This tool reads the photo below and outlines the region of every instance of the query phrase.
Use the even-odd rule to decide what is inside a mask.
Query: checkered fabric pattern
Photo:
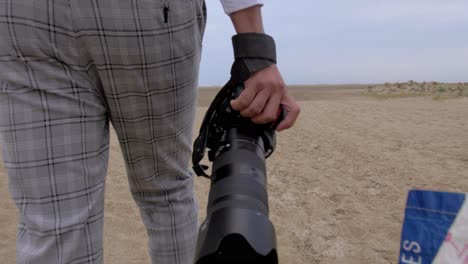
[[[0,139],[4,166],[8,173],[10,192],[19,210],[20,218],[17,241],[17,263],[102,263],[104,194],[109,148],[109,119],[115,129],[124,155],[131,192],[140,210],[143,221],[147,229],[149,251],[153,263],[192,263],[197,231],[197,207],[193,189],[193,180],[189,168],[202,37],[205,25],[206,9],[202,0],[0,0]]]

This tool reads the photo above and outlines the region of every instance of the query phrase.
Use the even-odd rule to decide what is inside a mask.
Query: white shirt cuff
[[[263,5],[263,1],[261,0],[221,0],[221,2],[223,6],[225,12],[229,15],[237,11],[251,7],[257,5]]]

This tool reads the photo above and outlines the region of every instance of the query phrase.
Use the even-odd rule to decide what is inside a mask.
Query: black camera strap
[[[200,130],[199,135],[194,143],[192,158],[193,169],[198,176],[210,177],[205,173],[209,166],[199,164],[204,156],[209,136],[211,123],[217,111],[223,111],[222,106],[226,101],[235,91],[239,85],[243,86],[244,82],[253,74],[258,71],[268,67],[276,63],[276,49],[274,40],[272,37],[262,33],[243,33],[233,36],[232,41],[235,60],[231,69],[231,78],[218,93],[209,107],[203,120]]]

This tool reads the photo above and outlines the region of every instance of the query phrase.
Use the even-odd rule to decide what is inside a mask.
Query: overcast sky
[[[308,0],[265,0],[265,5],[262,9],[266,32],[274,37],[277,43],[278,65],[287,84],[323,84],[391,82],[413,80],[419,81],[432,80],[449,82],[468,81],[468,0],[462,0],[336,0],[318,1]],[[230,37],[235,33],[229,18],[223,11],[219,0],[206,0],[208,8],[208,22],[205,34],[200,80],[200,85],[222,85],[229,77],[229,71],[233,58]]]

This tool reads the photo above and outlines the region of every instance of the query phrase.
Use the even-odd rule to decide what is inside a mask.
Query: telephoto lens
[[[210,189],[207,208],[207,217],[200,227],[195,262],[197,264],[228,263],[241,263],[274,264],[278,263],[275,229],[268,217],[269,213],[268,202],[266,169],[265,162],[265,143],[261,135],[264,131],[240,127],[227,129],[223,142],[218,149],[213,152],[213,165]]]

